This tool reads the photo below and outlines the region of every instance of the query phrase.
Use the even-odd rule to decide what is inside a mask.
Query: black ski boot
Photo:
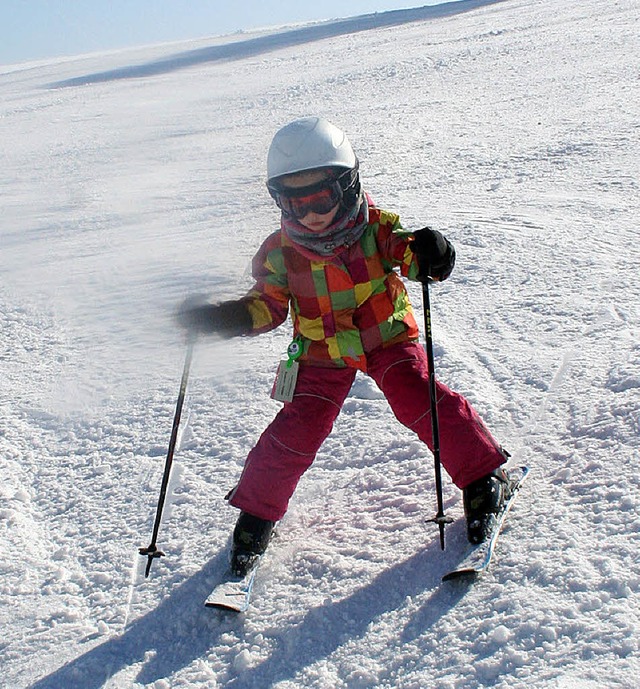
[[[275,522],[256,517],[245,512],[241,512],[235,527],[233,535],[233,544],[231,554],[231,571],[235,576],[244,577],[255,565],[261,555],[265,552],[273,533]]]
[[[475,481],[463,489],[463,502],[467,525],[467,535],[470,543],[477,544],[484,542],[491,534],[496,522],[496,518],[509,494],[509,480],[503,468],[498,468],[489,474]]]

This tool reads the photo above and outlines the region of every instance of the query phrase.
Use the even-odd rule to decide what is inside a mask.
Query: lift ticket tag
[[[298,373],[299,365],[297,360],[302,354],[304,350],[301,338],[295,338],[290,344],[287,349],[288,360],[280,362],[274,386],[271,393],[271,397],[276,400],[284,402],[291,402],[294,394]]]

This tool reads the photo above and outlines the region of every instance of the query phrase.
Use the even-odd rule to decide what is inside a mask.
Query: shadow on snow
[[[149,682],[170,675],[199,657],[204,656],[219,635],[229,630],[222,628],[210,633],[211,614],[202,604],[218,574],[225,569],[227,557],[222,551],[199,572],[185,581],[156,608],[127,627],[123,633],[93,648],[32,685],[29,689],[99,689],[113,676],[132,665],[144,662],[150,652],[154,653],[153,657],[145,663],[140,673]]]
[[[136,681],[146,685],[170,676],[199,658],[206,658],[217,645],[228,645],[221,637],[233,630],[242,634],[243,617],[205,608],[203,602],[226,565],[226,554],[222,552],[176,589],[155,609],[134,622],[121,634],[93,648],[32,685],[30,689],[98,689],[119,672],[137,664],[143,664]],[[360,639],[380,616],[404,607],[407,599],[433,589],[433,593],[418,613],[408,621],[405,636],[415,638],[429,630],[465,595],[467,588],[439,586],[439,574],[433,566],[441,551],[435,543],[406,560],[387,569],[346,598],[335,602],[330,601],[309,610],[301,621],[277,634],[278,645],[262,663],[239,673],[232,683],[237,687],[269,686],[280,681],[293,678],[307,667],[328,657],[348,639]]]
[[[494,4],[504,0],[458,0],[433,6],[427,6],[411,9],[389,11],[333,21],[324,22],[218,46],[204,48],[183,52],[158,60],[77,77],[49,84],[47,88],[60,88],[126,79],[150,77],[171,72],[201,64],[227,60],[237,60],[262,54],[277,50],[347,34],[400,25],[423,20],[459,14],[485,5]]]
[[[295,680],[297,674],[328,657],[346,642],[364,638],[368,630],[381,616],[395,611],[402,615],[408,599],[432,590],[432,593],[416,613],[408,618],[403,635],[404,640],[413,640],[437,626],[438,621],[454,607],[468,591],[468,587],[441,585],[439,568],[433,566],[442,551],[435,543],[406,560],[383,571],[372,581],[341,600],[334,602],[329,601],[308,611],[300,623],[283,631],[278,640],[279,645],[265,661],[241,674],[233,685],[239,689],[272,686],[286,680]],[[394,667],[386,667],[386,675],[393,677]]]

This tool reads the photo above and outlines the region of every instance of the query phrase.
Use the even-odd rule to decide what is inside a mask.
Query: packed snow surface
[[[0,243],[0,553],[0,686],[10,689],[184,688],[437,689],[636,689],[640,675],[639,645],[640,537],[640,251],[639,247],[640,107],[640,6],[636,0],[508,0],[496,3],[460,2],[447,13],[407,13],[387,23],[369,17],[292,38],[294,29],[7,67],[0,70]],[[290,325],[255,339],[198,342],[158,546],[166,552],[145,580],[138,548],[149,544],[185,352],[171,314],[186,295],[205,292],[218,300],[242,295],[250,284],[246,266],[263,239],[278,225],[278,214],[264,188],[266,151],[275,130],[293,118],[321,113],[347,131],[360,158],[363,181],[378,205],[399,212],[408,230],[430,224],[444,230],[458,249],[458,268],[432,295],[437,375],[470,398],[516,462],[531,465],[532,473],[510,515],[489,574],[472,586],[439,582],[466,553],[460,493],[446,478],[447,548],[441,553],[436,530],[433,464],[429,451],[395,420],[377,388],[359,376],[332,433],[300,487],[259,572],[250,612],[238,617],[203,608],[203,600],[225,571],[235,511],[222,499],[237,479],[248,450],[280,406],[268,397],[275,370],[290,339]],[[420,290],[409,285],[418,317],[422,317]]]

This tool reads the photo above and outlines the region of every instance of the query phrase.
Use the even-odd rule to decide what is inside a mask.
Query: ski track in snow
[[[639,102],[640,8],[636,2],[507,0],[457,14],[353,33],[331,33],[296,46],[284,35],[264,52],[230,48],[217,62],[196,59],[207,42],[184,44],[183,68],[76,85],[84,75],[135,74],[137,67],[176,58],[176,44],[4,68],[0,74],[0,182],[3,192],[0,226],[0,468],[0,626],[0,687],[46,689],[200,688],[429,689],[635,689],[640,672],[638,592],[640,588],[640,399]],[[138,550],[150,538],[184,356],[184,344],[172,325],[171,312],[185,295],[199,291],[230,299],[248,288],[247,263],[278,218],[263,188],[265,152],[278,125],[308,113],[321,113],[346,129],[359,155],[366,187],[381,206],[398,211],[410,230],[428,223],[445,229],[459,251],[453,278],[433,290],[437,374],[470,398],[518,463],[529,463],[533,472],[509,517],[491,572],[473,586],[440,584],[440,577],[466,554],[460,492],[445,480],[445,510],[457,519],[447,530],[447,550],[441,553],[435,527],[424,522],[436,512],[432,460],[427,450],[396,422],[375,385],[359,376],[331,435],[302,483],[259,572],[251,611],[240,617],[205,609],[201,603],[224,571],[235,513],[222,500],[239,476],[245,455],[279,407],[268,395],[278,360],[289,342],[288,327],[253,340],[198,343],[159,543],[167,556],[155,561],[148,580]],[[419,319],[420,287],[409,285]]]

